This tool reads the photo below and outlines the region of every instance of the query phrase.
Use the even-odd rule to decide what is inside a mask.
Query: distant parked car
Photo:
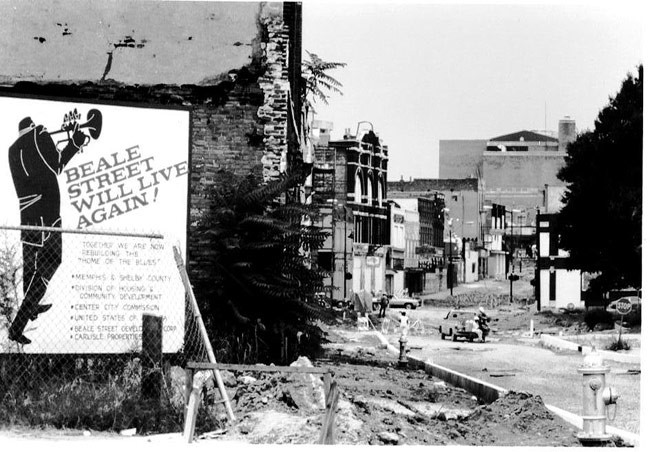
[[[474,311],[458,310],[451,310],[444,318],[439,328],[440,334],[443,341],[448,335],[454,341],[461,337],[469,340],[470,342],[479,337],[477,333],[473,331],[474,318],[476,315]]]
[[[388,308],[394,308],[415,309],[422,306],[422,299],[406,296],[400,296],[388,295],[389,301]],[[373,297],[372,304],[373,310],[378,310],[380,307],[380,302],[381,296],[376,296],[378,297]]]
[[[422,306],[422,300],[418,298],[414,298],[406,296],[394,296],[389,298],[389,308],[396,308],[415,309]]]

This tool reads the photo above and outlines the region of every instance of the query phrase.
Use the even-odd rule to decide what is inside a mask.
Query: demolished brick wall
[[[268,181],[280,176],[280,165],[287,152],[288,111],[290,86],[288,63],[291,48],[289,26],[283,20],[283,3],[260,4],[256,36],[251,36],[251,64],[233,68],[226,74],[218,75],[204,85],[134,85],[121,83],[112,79],[62,82],[51,80],[36,81],[18,75],[11,77],[2,74],[0,91],[12,95],[40,96],[53,99],[95,101],[137,105],[141,104],[184,107],[191,109],[191,161],[189,236],[188,240],[190,276],[201,278],[201,267],[207,251],[198,240],[192,240],[192,230],[208,203],[205,193],[215,182],[218,172],[224,170],[241,176],[254,172]],[[301,60],[299,55],[295,59],[299,64]]]

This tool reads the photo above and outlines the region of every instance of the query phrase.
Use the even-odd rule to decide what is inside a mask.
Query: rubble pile
[[[467,439],[471,445],[487,444],[505,446],[517,445],[538,446],[579,446],[580,444],[576,437],[574,429],[556,416],[547,409],[541,397],[526,393],[513,391],[498,399],[491,404],[479,407],[461,421],[475,434]]]
[[[461,389],[452,387],[421,370],[398,368],[395,358],[385,350],[369,347],[362,338],[354,342],[331,344],[316,365],[332,370],[340,392],[336,421],[335,444],[405,445],[579,446],[574,429],[546,409],[541,398],[527,393],[512,392],[488,405],[481,405],[476,397]],[[322,380],[319,375],[254,372],[224,373],[224,381],[232,398],[237,420],[228,426],[222,437],[255,443],[274,444],[317,444],[325,412]],[[296,365],[313,365],[302,357]]]

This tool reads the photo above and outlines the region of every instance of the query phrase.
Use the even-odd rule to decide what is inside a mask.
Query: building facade
[[[469,175],[480,179],[486,204],[495,203],[505,205],[510,209],[533,212],[538,208],[545,213],[546,206],[556,201],[558,192],[565,184],[557,178],[558,171],[563,166],[567,147],[576,137],[575,121],[569,118],[559,120],[557,132],[544,131],[540,132],[524,130],[485,140],[441,140],[439,144],[439,178],[465,178]],[[526,224],[534,223],[534,213],[531,213]]]
[[[323,227],[332,232],[330,237],[319,253],[319,261],[325,263],[330,259],[332,276],[329,282],[332,286],[331,295],[333,300],[349,299],[353,293],[367,292],[374,293],[385,291],[386,255],[390,241],[390,231],[389,210],[386,195],[386,180],[388,160],[388,149],[370,129],[358,137],[347,135],[341,140],[328,141],[327,147],[321,144],[315,146],[312,187],[313,193],[312,202],[319,206],[323,215]]]
[[[538,254],[535,273],[535,293],[538,311],[545,310],[572,309],[584,307],[584,303],[581,299],[582,281],[581,271],[577,269],[570,269],[568,264],[569,260],[569,254],[558,246],[559,240],[557,232],[557,214],[540,214],[537,219],[537,244]]]
[[[566,188],[564,183],[557,178],[557,173],[564,165],[567,147],[576,137],[575,121],[567,117],[559,120],[557,132],[524,130],[485,140],[440,140],[440,178],[462,178],[470,174],[477,177],[481,201],[479,210],[489,209],[491,204],[503,205],[509,213],[507,217],[508,227],[504,229],[503,239],[507,247],[526,249],[535,244],[536,213],[553,213],[559,211],[562,205],[562,197]]]
[[[388,203],[389,208],[390,230],[390,243],[387,247],[386,258],[386,272],[385,291],[390,295],[399,295],[403,293],[405,287],[404,283],[406,248],[406,210],[396,203],[389,200]]]
[[[453,219],[453,230],[459,237],[475,239],[479,237],[480,227],[479,221],[480,217],[479,211],[483,201],[482,194],[479,188],[479,180],[475,178],[468,178],[464,179],[414,179],[410,181],[388,181],[388,197],[399,202],[401,200],[422,198],[435,200],[438,213],[435,222],[438,232],[441,224],[445,227],[442,236],[447,241],[448,233],[448,224],[442,224],[445,220],[439,215],[442,207],[447,208],[448,218]]]

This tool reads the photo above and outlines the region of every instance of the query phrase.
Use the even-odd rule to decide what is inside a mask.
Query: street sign
[[[632,304],[629,299],[623,298],[616,302],[616,309],[619,314],[624,315],[625,315],[631,312],[632,308]]]

